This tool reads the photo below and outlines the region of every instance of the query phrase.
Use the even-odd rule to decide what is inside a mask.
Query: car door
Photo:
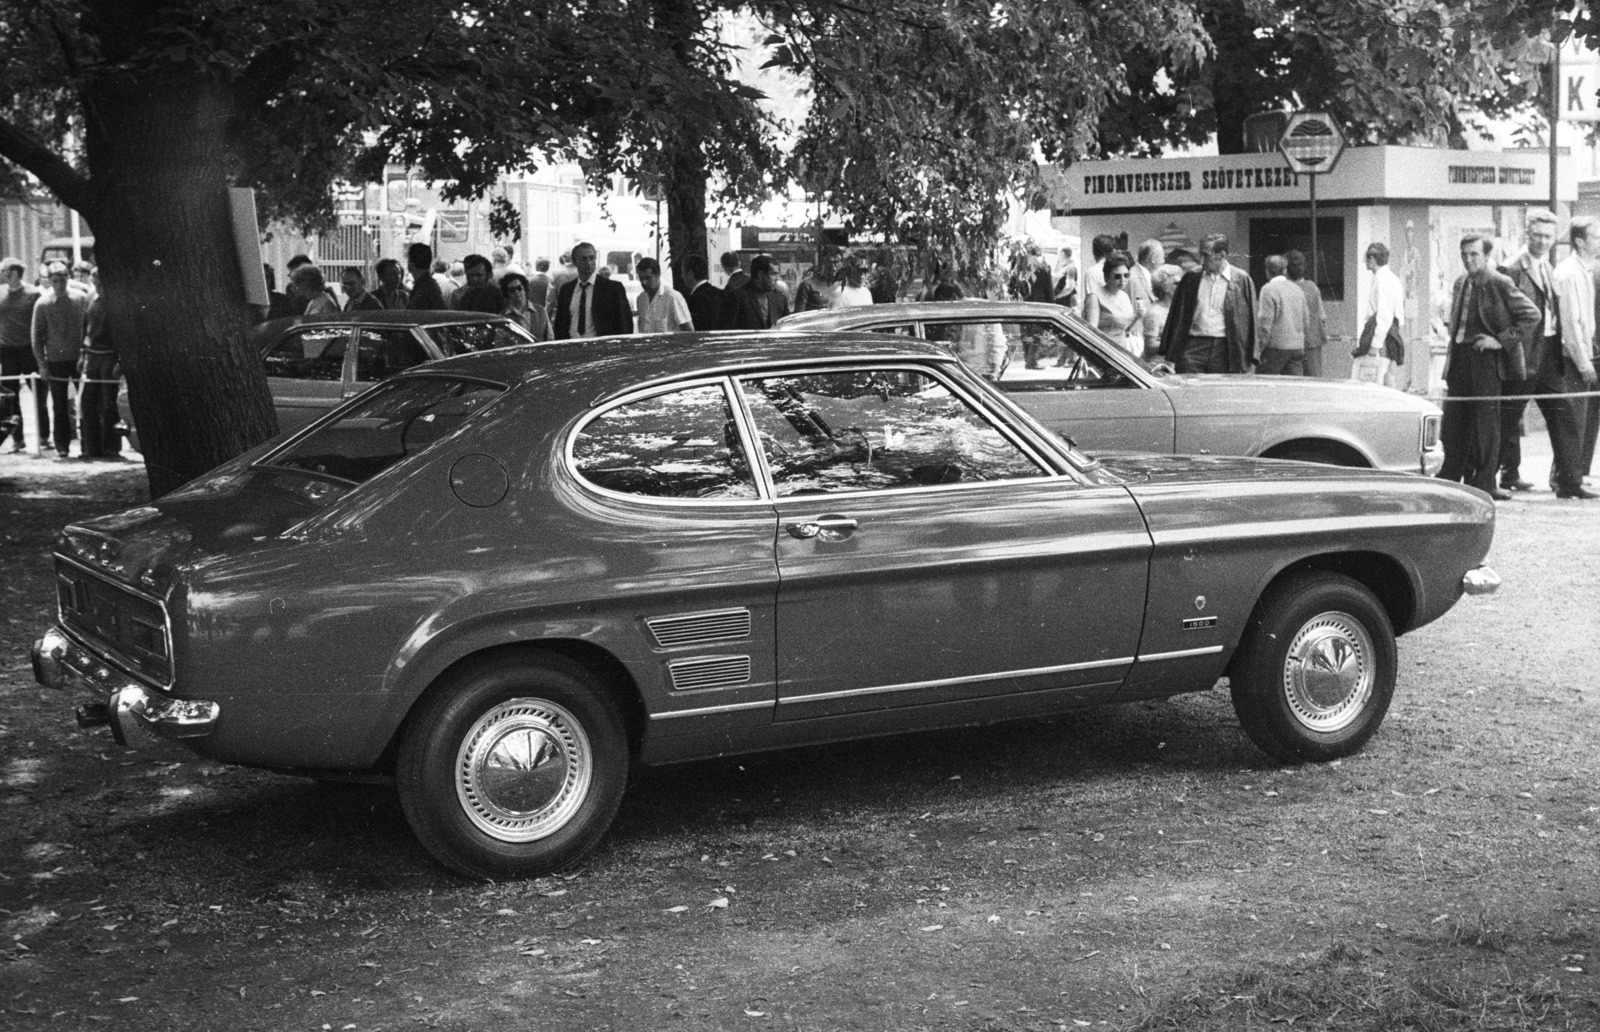
[[[1165,392],[1128,367],[1131,360],[1112,356],[1107,342],[1076,332],[1052,319],[953,319],[947,322],[924,320],[928,339],[947,341],[964,361],[999,386],[1053,431],[1068,437],[1087,451],[1140,451],[1172,454],[1175,440],[1175,411]],[[1004,356],[997,360],[988,354],[996,349]]]
[[[1003,426],[959,384],[925,365],[881,365],[743,377],[740,382],[777,508],[779,720],[795,720],[1067,687],[1089,696],[1114,691],[1136,654],[1151,544],[1138,508],[1121,486],[1093,486],[1051,471],[1028,442]]]
[[[301,429],[340,403],[345,398],[346,366],[353,329],[351,324],[292,326],[264,355],[267,379],[277,414],[280,432],[292,432]]]

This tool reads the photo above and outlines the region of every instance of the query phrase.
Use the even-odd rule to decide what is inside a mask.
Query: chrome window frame
[[[686,378],[653,381],[623,393],[613,395],[580,418],[568,433],[563,448],[563,459],[566,471],[582,489],[606,498],[650,505],[719,508],[771,504],[770,482],[764,477],[764,471],[751,460],[760,453],[751,449],[754,442],[753,430],[731,378],[723,372]],[[744,451],[749,480],[756,493],[748,498],[702,498],[653,496],[615,490],[590,481],[578,468],[575,451],[576,441],[591,423],[622,407],[651,398],[684,390],[715,385],[722,391],[724,403],[732,415],[739,438],[739,445]]]
[[[833,360],[829,363],[806,367],[803,372],[790,372],[786,369],[752,370],[730,376],[745,406],[744,415],[750,422],[751,438],[757,445],[755,452],[769,496],[775,503],[788,503],[798,499],[815,505],[826,500],[905,494],[927,495],[931,493],[991,488],[1004,484],[1023,484],[1064,480],[1077,484],[1077,480],[1062,473],[1048,454],[1037,449],[1032,441],[1017,433],[1003,421],[994,419],[987,407],[961,385],[944,376],[935,364],[909,360],[902,356],[884,363],[868,360]],[[888,488],[870,488],[806,495],[777,495],[770,468],[756,436],[754,418],[745,398],[742,380],[790,375],[819,375],[862,371],[906,371],[923,373],[942,385],[984,422],[990,425],[1040,469],[1037,476],[960,483]]]

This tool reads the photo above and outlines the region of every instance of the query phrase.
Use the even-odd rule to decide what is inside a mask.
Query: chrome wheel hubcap
[[[457,796],[470,820],[482,832],[504,842],[522,843],[544,838],[563,828],[583,805],[593,773],[593,751],[579,721],[565,708],[543,699],[523,698],[504,701],[483,714],[468,731],[458,752],[455,773]]]
[[[1307,620],[1290,643],[1283,673],[1283,686],[1290,710],[1302,725],[1315,732],[1330,733],[1342,730],[1357,720],[1371,695],[1375,681],[1375,652],[1372,640],[1364,626],[1348,613],[1326,612]]]

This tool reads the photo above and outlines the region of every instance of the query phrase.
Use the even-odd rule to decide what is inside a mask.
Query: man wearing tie
[[[1532,209],[1526,217],[1526,247],[1524,253],[1500,270],[1540,309],[1541,322],[1527,339],[1525,351],[1527,379],[1505,383],[1504,394],[1523,395],[1549,393],[1541,388],[1541,373],[1553,353],[1558,363],[1561,351],[1561,318],[1552,279],[1553,273],[1549,256],[1557,232],[1558,220],[1548,209]],[[1514,400],[1501,403],[1499,482],[1502,489],[1509,491],[1529,491],[1535,485],[1522,478],[1520,470],[1523,414],[1528,404],[1527,400]],[[1556,437],[1576,429],[1559,420],[1548,425],[1554,455],[1561,455],[1569,442]]]
[[[1489,257],[1491,242],[1481,234],[1468,234],[1461,241],[1461,258],[1466,271],[1454,284],[1444,378],[1447,388],[1441,431],[1445,455],[1438,477],[1469,484],[1502,501],[1512,496],[1495,485],[1499,456],[1500,405],[1473,399],[1500,397],[1505,382],[1527,379],[1523,341],[1540,325],[1540,312],[1508,277],[1492,268]]]
[[[588,338],[628,334],[633,332],[633,317],[629,306],[625,287],[619,282],[596,276],[597,252],[592,244],[585,242],[577,245],[570,253],[578,276],[562,284],[558,293],[553,326],[553,339]]]

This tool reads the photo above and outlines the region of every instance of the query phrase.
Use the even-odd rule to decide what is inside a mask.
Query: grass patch
[[[1286,1028],[1327,1032],[1500,1032],[1561,1032],[1594,1029],[1600,1020],[1600,1006],[1586,994],[1566,990],[1558,981],[1542,977],[1531,981],[1459,970],[1444,974],[1391,971],[1358,948],[1340,942],[1314,958],[1294,964],[1273,964],[1253,968],[1222,984],[1198,988],[1155,1005],[1130,1031],[1237,1032]]]

